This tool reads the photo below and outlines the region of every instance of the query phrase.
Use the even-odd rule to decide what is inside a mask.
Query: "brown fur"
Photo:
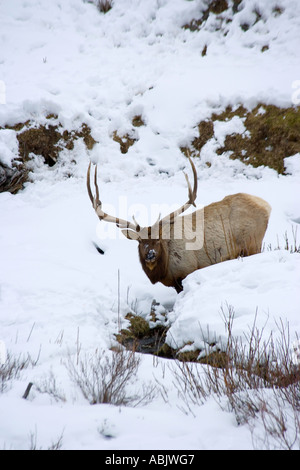
[[[204,221],[199,230],[204,230],[203,246],[197,250],[186,250],[186,239],[174,239],[172,230],[169,239],[138,239],[139,245],[139,258],[144,271],[152,283],[160,282],[167,286],[173,286],[179,293],[182,289],[182,280],[189,274],[196,270],[227,260],[233,259],[242,256],[248,256],[260,252],[264,235],[267,228],[271,208],[267,202],[255,196],[241,193],[226,197],[221,201],[209,205],[198,211],[205,211],[200,220]],[[155,260],[150,263],[145,260],[150,250],[155,250]],[[196,221],[192,220],[193,231],[197,230]],[[192,218],[195,213],[177,218]]]
[[[134,218],[134,223],[106,214],[102,209],[97,182],[97,166],[95,171],[94,182],[97,194],[93,196],[90,186],[90,164],[87,175],[87,185],[88,193],[94,208],[100,220],[114,223],[122,229],[122,233],[129,239],[138,241],[139,258],[144,271],[153,284],[160,282],[166,286],[173,286],[177,292],[182,291],[182,280],[196,270],[227,260],[255,254],[261,251],[262,243],[267,227],[271,209],[270,205],[261,198],[247,194],[241,193],[228,196],[222,200],[211,204],[188,215],[180,215],[195,203],[197,188],[197,174],[193,162],[189,158],[194,176],[194,186],[193,191],[185,174],[188,186],[188,201],[178,209],[149,227],[140,227]]]

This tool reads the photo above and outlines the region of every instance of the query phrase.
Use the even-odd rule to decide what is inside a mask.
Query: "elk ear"
[[[140,240],[140,237],[138,233],[132,230],[125,229],[121,230],[121,231],[125,237],[131,240],[135,240],[138,241]]]

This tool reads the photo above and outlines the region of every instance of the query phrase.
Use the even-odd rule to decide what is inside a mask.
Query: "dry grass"
[[[5,392],[9,387],[14,379],[18,379],[23,371],[29,367],[33,367],[37,364],[38,360],[33,360],[29,355],[26,357],[20,357],[22,356],[15,357],[10,353],[8,351],[5,363],[2,365],[0,365],[0,393]]]
[[[77,358],[77,364],[70,357],[66,366],[72,381],[80,390],[90,404],[107,403],[119,406],[136,406],[147,403],[152,400],[155,394],[154,387],[142,384],[139,390],[133,392],[133,383],[136,379],[142,358],[133,351],[129,352],[122,349],[118,349],[110,353],[103,351],[97,351],[92,355],[86,355],[82,358]]]
[[[65,129],[59,121],[57,115],[51,114],[46,116],[47,124],[43,125],[39,125],[33,121],[27,121],[23,123],[18,123],[12,126],[6,126],[0,130],[9,129],[15,131],[18,142],[18,151],[19,155],[12,161],[12,169],[0,162],[0,192],[9,191],[14,194],[23,188],[23,184],[28,181],[29,175],[29,163],[32,159],[34,155],[43,157],[44,163],[52,168],[59,160],[59,154],[63,149],[70,150],[74,149],[75,140],[82,139],[87,149],[91,150],[96,143],[91,134],[91,129],[84,122],[80,128],[69,131]]]
[[[279,250],[285,249],[291,253],[300,253],[300,244],[298,240],[297,226],[292,226],[291,231],[292,229],[292,239],[290,239],[290,237],[287,231],[286,231],[281,239],[277,236],[277,244],[273,247],[271,243],[266,247],[264,247],[264,250],[268,251]]]
[[[233,0],[230,2],[226,0],[211,0],[204,2],[199,6],[199,10],[194,19],[182,27],[196,33],[198,31],[205,27],[206,23],[210,20],[210,25],[213,24],[216,31],[220,31],[225,36],[227,35],[234,16],[245,8],[246,3],[241,0]],[[258,4],[253,8],[251,18],[247,21],[241,20],[239,25],[241,29],[241,31],[246,32],[254,25],[261,21],[263,23],[266,21],[260,10]],[[275,6],[272,11],[272,16],[277,17],[283,13],[283,9],[279,6]]]
[[[96,5],[99,11],[104,14],[111,10],[113,6],[113,0],[97,0]]]
[[[184,29],[188,29],[193,32],[198,31],[202,28],[203,24],[206,22],[210,15],[215,15],[222,23],[222,13],[228,10],[229,6],[227,0],[213,0],[207,5],[207,9],[203,7],[203,10],[199,12],[199,18],[194,19],[189,23],[183,26]],[[234,4],[240,3],[241,0],[234,0]]]
[[[182,362],[196,362],[211,365],[217,367],[221,365],[226,358],[226,352],[222,351],[216,349],[214,344],[210,344],[206,351],[195,350],[191,348],[189,351],[185,351],[183,347],[179,348],[171,348],[165,341],[169,326],[168,322],[158,322],[153,328],[153,322],[155,323],[155,310],[151,313],[153,321],[151,326],[149,322],[137,313],[128,313],[124,318],[130,322],[126,329],[120,329],[116,337],[117,341],[127,349],[133,351],[160,356],[165,358],[178,360]],[[262,252],[268,251],[285,250],[291,253],[300,253],[300,244],[298,240],[297,225],[291,227],[291,231],[287,231],[280,237],[277,236],[277,240],[275,244],[270,244],[262,246]],[[230,252],[231,240],[227,243],[229,252]],[[183,346],[190,346],[188,343]],[[135,311],[134,305],[132,311]]]
[[[66,398],[64,393],[59,387],[57,384],[55,375],[51,370],[49,374],[49,375],[44,378],[36,383],[35,384],[35,388],[38,392],[42,394],[46,394],[53,398],[55,402],[66,402]]]
[[[173,384],[177,388],[178,394],[182,401],[182,409],[186,412],[193,412],[195,406],[201,405],[212,395],[222,409],[233,412],[238,425],[247,424],[251,429],[254,446],[261,448],[300,449],[300,364],[293,363],[289,329],[281,322],[278,326],[279,340],[274,342],[271,335],[267,341],[263,340],[263,330],[259,330],[254,323],[251,333],[242,340],[233,336],[232,329],[234,318],[234,311],[230,306],[226,322],[228,338],[221,362],[204,367],[191,363],[175,361],[171,367],[174,378]]]
[[[202,148],[210,139],[215,138],[214,133],[214,122],[219,121],[229,121],[236,116],[242,119],[247,132],[242,134],[234,133],[227,135],[225,139],[224,145],[219,147],[216,152],[220,155],[227,152],[231,159],[238,159],[244,163],[253,167],[266,166],[274,169],[280,174],[285,174],[284,158],[294,155],[300,151],[300,107],[279,108],[277,106],[261,103],[251,110],[247,110],[241,105],[235,109],[230,106],[227,107],[225,111],[219,114],[213,114],[210,119],[200,122],[198,126],[199,136],[192,141],[190,150],[186,147],[181,148],[182,152],[186,155],[189,150],[193,156],[201,156],[201,152]]]
[[[29,450],[32,451],[48,450],[49,451],[57,451],[62,449],[63,433],[54,441],[53,441],[47,449],[44,449],[38,445],[38,438],[37,429],[34,430],[36,431],[30,433],[29,437],[30,441]]]
[[[91,150],[96,142],[91,135],[91,129],[84,123],[79,130],[69,131],[63,129],[60,123],[51,124],[50,123],[44,126],[35,127],[33,123],[29,123],[29,127],[16,135],[19,143],[19,153],[21,161],[27,161],[30,157],[30,153],[43,156],[45,163],[52,167],[57,161],[59,156],[59,152],[64,148],[71,151],[74,147],[74,143],[78,138],[82,138],[88,150]]]
[[[165,338],[168,328],[160,323],[150,329],[150,323],[141,316],[136,314],[128,313],[125,317],[129,322],[128,328],[120,330],[116,337],[117,341],[124,346],[127,350],[139,352],[147,354],[164,355],[161,349],[164,344]]]
[[[122,136],[121,136],[116,132],[118,131],[114,131],[113,134],[113,140],[119,144],[120,146],[120,150],[122,154],[126,154],[131,146],[133,146],[137,139],[133,135],[126,134]]]

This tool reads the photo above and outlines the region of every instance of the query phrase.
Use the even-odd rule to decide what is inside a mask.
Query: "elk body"
[[[186,174],[185,175],[188,187],[188,201],[178,209],[149,227],[141,227],[136,221],[134,217],[132,222],[115,217],[103,212],[97,182],[97,166],[95,170],[94,184],[96,193],[93,197],[90,185],[90,163],[87,175],[87,189],[94,208],[100,220],[114,223],[121,228],[123,234],[129,239],[138,241],[139,258],[144,271],[152,283],[160,282],[166,286],[173,286],[179,294],[182,290],[182,280],[193,271],[227,260],[259,253],[267,227],[271,208],[267,202],[258,197],[243,193],[230,195],[218,202],[213,203],[190,214],[182,215],[191,205],[195,206],[197,191],[197,175],[195,167],[190,158],[194,178],[193,191]]]

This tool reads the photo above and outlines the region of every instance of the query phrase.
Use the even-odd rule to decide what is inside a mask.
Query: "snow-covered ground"
[[[179,296],[172,288],[151,284],[139,265],[136,242],[127,240],[114,228],[98,221],[87,195],[85,178],[89,160],[99,163],[98,176],[102,199],[107,210],[127,219],[134,213],[141,224],[149,224],[186,200],[186,184],[181,170],[191,171],[180,149],[195,137],[197,123],[229,104],[251,106],[261,102],[285,106],[299,103],[300,57],[300,3],[296,0],[266,0],[259,2],[260,18],[254,12],[258,2],[244,0],[240,11],[219,26],[211,15],[199,33],[181,28],[198,15],[205,0],[115,0],[112,8],[105,16],[91,3],[80,0],[11,0],[0,3],[0,127],[30,120],[45,125],[47,115],[55,113],[66,130],[79,129],[82,123],[88,124],[97,143],[90,152],[79,138],[72,151],[62,150],[59,163],[50,169],[36,157],[32,179],[17,195],[0,193],[0,337],[10,354],[38,358],[37,364],[23,371],[0,396],[0,449],[27,449],[34,434],[37,447],[47,448],[61,436],[63,449],[248,449],[253,447],[252,435],[247,426],[238,426],[233,414],[221,410],[212,398],[189,414],[184,413],[166,360],[143,356],[139,372],[139,382],[163,383],[168,392],[168,402],[159,393],[151,403],[133,408],[108,405],[89,405],[71,381],[65,363],[68,357],[112,348],[119,328],[126,324],[125,316],[131,309],[147,318],[154,298],[165,309],[170,327],[167,339],[172,347],[202,348],[205,331],[221,342],[225,332],[222,313],[229,304],[235,311],[234,334],[241,335],[253,325],[254,318],[266,335],[275,334],[278,321],[288,324],[292,341],[300,334],[300,255],[283,250],[266,250],[263,254],[222,263],[192,274],[184,281],[184,290]],[[216,201],[228,194],[241,191],[261,196],[271,204],[272,212],[264,246],[283,246],[286,231],[291,243],[300,219],[300,155],[286,159],[289,175],[279,177],[274,170],[262,167],[256,169],[215,153],[217,142],[209,143],[202,150],[204,164],[195,160],[198,172],[198,205]],[[67,399],[60,403],[33,387],[26,401],[22,396],[29,382],[39,383],[52,373]],[[15,131],[3,128],[0,132],[0,159],[8,165],[18,151]],[[120,136],[133,131],[137,140],[125,156],[111,136],[115,130]],[[221,142],[227,132],[240,132],[241,122],[235,119],[236,128],[219,125],[215,137]],[[145,125],[133,130],[132,117],[142,115]],[[101,257],[93,246],[94,241],[106,251]],[[240,26],[246,23],[251,26],[245,32]],[[201,55],[205,45],[208,53]]]

